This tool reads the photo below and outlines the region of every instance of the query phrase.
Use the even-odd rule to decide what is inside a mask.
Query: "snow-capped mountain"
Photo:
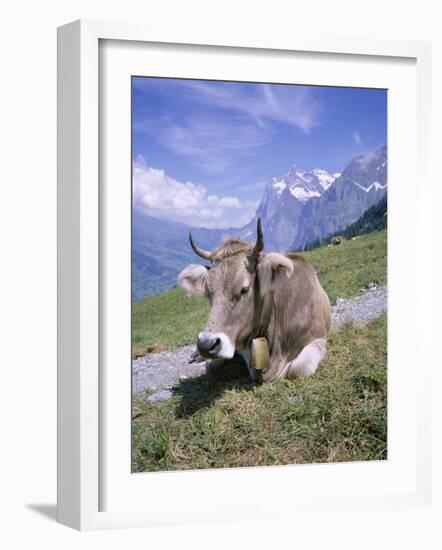
[[[290,171],[281,178],[273,177],[270,181],[270,187],[275,191],[277,195],[281,195],[286,189],[297,199],[303,203],[314,197],[319,197],[323,192],[329,188],[340,174],[331,174],[325,170],[319,168],[308,172],[303,171],[294,165]]]
[[[240,233],[240,237],[244,239],[251,239],[255,231],[257,217],[261,218],[265,236],[266,250],[288,250],[294,241],[299,229],[299,222],[304,206],[308,201],[321,197],[333,184],[340,174],[332,174],[323,169],[318,168],[310,171],[304,171],[294,164],[287,174],[281,177],[274,177],[270,179],[265,188],[262,200],[258,207],[255,217]]]
[[[329,189],[318,198],[307,202],[298,221],[299,230],[290,247],[292,249],[301,249],[306,243],[319,237],[323,237],[340,230],[352,223],[369,207],[379,202],[385,195],[387,191],[387,147],[384,146],[377,150],[368,152],[353,159]]]

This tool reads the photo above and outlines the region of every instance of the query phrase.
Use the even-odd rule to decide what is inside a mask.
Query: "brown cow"
[[[188,292],[209,297],[211,308],[206,326],[197,338],[197,349],[202,356],[209,359],[231,359],[236,351],[241,352],[247,363],[252,340],[257,337],[265,337],[269,343],[270,357],[268,368],[259,372],[249,367],[251,378],[267,382],[280,378],[313,375],[324,355],[326,347],[326,337],[330,327],[330,304],[312,266],[299,254],[263,253],[264,244],[261,223],[258,218],[257,231],[257,240],[255,245],[229,238],[221,245],[211,252],[198,248],[189,234],[191,245],[196,254],[211,262],[211,266],[191,265],[184,269],[177,278],[180,286]]]

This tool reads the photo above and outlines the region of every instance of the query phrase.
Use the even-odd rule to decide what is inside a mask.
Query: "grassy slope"
[[[245,367],[227,366],[195,379],[182,380],[169,401],[148,403],[143,395],[135,398],[133,404],[133,471],[170,470],[281,464],[385,459],[387,454],[387,322],[384,316],[364,326],[344,325],[340,330],[329,335],[327,355],[314,377],[289,381],[280,380],[268,385],[259,386],[250,381]],[[386,279],[386,233],[380,232],[331,248],[316,249],[306,255],[315,267],[321,280],[331,299],[355,295],[370,282],[384,283]],[[167,293],[144,300],[134,306],[134,344],[166,348],[193,341],[207,314],[208,306],[205,300],[186,296],[181,290],[175,289]]]
[[[315,268],[320,281],[328,295],[331,303],[335,303],[337,297],[352,297],[359,294],[359,290],[367,287],[368,283],[373,282],[379,284],[385,284],[387,275],[387,232],[384,230],[359,237],[353,240],[345,241],[340,245],[320,248],[303,254]]]
[[[289,381],[280,380],[268,385],[257,386],[250,381],[245,371],[234,367],[224,368],[196,379],[183,381],[171,400],[152,404],[141,397],[135,398],[133,406],[133,471],[168,470],[301,463],[383,459],[387,457],[386,408],[386,364],[387,356],[385,315],[364,327],[347,325],[329,336],[327,357],[314,377]]]
[[[193,342],[196,335],[204,325],[208,311],[208,304],[206,299],[193,296],[189,297],[180,289],[175,288],[168,292],[147,298],[133,305],[133,347],[135,352],[139,353],[146,350],[161,350]],[[371,282],[386,283],[386,268],[387,248],[386,230],[345,242],[339,246],[319,248],[304,254],[316,269],[318,276],[332,303],[339,297],[351,297],[356,295]]]
[[[147,298],[133,305],[132,320],[132,336],[133,348],[135,352],[147,349],[150,351],[171,348],[193,342],[197,333],[202,329],[209,310],[209,304],[206,298],[194,296],[188,296],[179,288],[175,288],[167,292]]]

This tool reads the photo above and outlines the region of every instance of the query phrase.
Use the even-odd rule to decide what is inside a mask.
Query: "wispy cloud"
[[[135,131],[146,132],[168,150],[188,158],[196,165],[211,173],[223,173],[239,159],[256,154],[260,146],[270,142],[278,130],[278,125],[289,125],[308,135],[321,121],[322,104],[315,96],[312,87],[262,84],[253,84],[189,80],[139,79],[134,80],[134,86],[138,91],[157,94],[162,98],[171,96],[176,107],[173,113],[163,112],[162,116],[149,117],[147,113],[134,126]]]
[[[320,117],[323,107],[322,103],[316,98],[312,87],[293,85],[263,84],[252,84],[221,82],[212,82],[192,80],[176,80],[173,84],[180,94],[184,94],[195,103],[204,104],[213,108],[235,111],[240,114],[247,117],[262,126],[267,120],[292,125],[307,133],[320,124]],[[164,81],[158,81],[159,86],[164,86]]]
[[[364,155],[364,156],[361,162],[369,161],[373,152],[381,147],[384,143],[377,142],[373,143],[372,135],[362,135],[361,132],[355,130],[351,135],[351,139],[348,146],[337,148],[334,153],[334,159],[337,166],[339,166],[341,171],[346,167],[348,163],[358,156]]]
[[[360,136],[358,132],[356,131],[354,131],[352,135],[352,138],[355,145],[359,147],[362,146],[362,141]]]
[[[134,161],[133,172],[133,199],[134,207],[140,209],[153,216],[160,218],[183,222],[193,226],[213,228],[242,227],[253,217],[258,203],[254,201],[240,201],[237,197],[227,196],[220,197],[209,193],[205,186],[191,182],[180,182],[168,176],[163,170],[150,167],[143,157],[139,157]]]
[[[270,132],[231,118],[226,119],[214,116],[197,115],[185,117],[180,120],[176,120],[170,116],[164,116],[159,119],[146,119],[134,126],[135,130],[146,132],[164,147],[177,154],[189,157],[199,166],[210,173],[220,173],[229,168],[236,157],[245,157],[253,154],[258,147],[268,142],[272,136]]]
[[[261,181],[251,182],[250,183],[242,184],[235,188],[239,191],[250,191],[261,190],[265,187],[267,182],[264,180]]]

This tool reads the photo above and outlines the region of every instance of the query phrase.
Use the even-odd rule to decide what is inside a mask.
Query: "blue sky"
[[[301,169],[323,168],[331,172],[341,172],[356,155],[379,147],[387,143],[387,90],[210,81],[132,77],[132,102],[134,185],[134,204],[154,216],[209,227],[241,226],[252,217],[266,181],[271,177],[284,175],[294,163]]]

